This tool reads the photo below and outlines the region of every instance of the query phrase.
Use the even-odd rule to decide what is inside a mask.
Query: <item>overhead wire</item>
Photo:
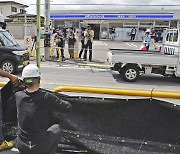
[[[116,3],[112,4],[89,4],[79,3],[80,4],[73,3],[61,3],[63,4],[59,3],[51,3],[51,5],[81,5],[92,6],[96,5],[97,6],[130,6],[134,7],[141,6],[146,6],[148,5],[146,4],[114,4]],[[163,6],[168,6],[166,7],[171,6],[180,6],[180,4],[174,4],[168,5],[164,4],[160,5],[162,4],[153,4],[155,5],[150,4],[150,5],[147,6],[153,6],[153,7],[158,6],[156,7]],[[27,4],[30,5],[37,5],[35,4]],[[44,5],[46,4],[42,4],[40,5]]]

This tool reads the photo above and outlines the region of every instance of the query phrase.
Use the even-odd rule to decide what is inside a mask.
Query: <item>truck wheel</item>
[[[130,82],[132,82],[137,80],[139,76],[139,69],[135,66],[128,66],[124,67],[121,73],[124,80]]]
[[[6,72],[13,74],[16,72],[16,68],[14,63],[10,60],[6,60],[2,62],[1,65],[1,69],[5,71]]]

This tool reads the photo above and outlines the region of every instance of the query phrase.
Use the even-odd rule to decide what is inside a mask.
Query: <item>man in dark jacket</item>
[[[63,35],[59,33],[58,35],[57,33],[56,39],[56,43],[59,48],[55,51],[57,51],[57,58],[59,58],[59,49],[61,52],[61,60],[64,61],[65,61],[64,52],[64,40]]]
[[[87,57],[87,52],[89,49],[89,60],[91,63],[92,59],[92,46],[94,35],[94,31],[92,30],[90,25],[85,26],[87,27],[84,33],[84,43],[85,47],[84,56],[84,61],[86,61]]]
[[[74,59],[74,46],[76,41],[75,37],[74,30],[71,26],[69,29],[68,38],[68,49],[70,57],[70,59]]]
[[[81,56],[85,48],[84,41],[84,32],[85,28],[82,28],[81,39],[81,49],[79,53],[79,57],[81,60]]]
[[[62,136],[62,131],[60,125],[56,124],[50,127],[50,124],[52,119],[53,111],[67,112],[71,110],[72,108],[71,104],[68,102],[60,99],[56,96],[51,93],[39,88],[40,86],[40,73],[38,67],[34,65],[30,64],[23,69],[22,75],[23,81],[27,84],[27,89],[16,93],[10,98],[8,102],[9,106],[9,110],[13,109],[15,106],[17,109],[18,133],[17,138],[15,142],[17,147],[22,154],[55,154],[57,147],[58,143]]]

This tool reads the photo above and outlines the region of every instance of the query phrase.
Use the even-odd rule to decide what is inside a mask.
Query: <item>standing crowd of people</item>
[[[140,49],[143,50],[144,50],[148,51],[150,47],[150,44],[153,44],[155,51],[157,48],[157,47],[155,43],[160,42],[158,41],[162,41],[162,37],[163,31],[162,29],[155,29],[157,30],[151,29],[146,29],[144,32],[144,34],[142,38],[143,38],[143,43]],[[130,40],[133,41],[135,40],[137,34],[137,30],[134,26],[131,30],[130,35]]]
[[[59,60],[65,61],[66,60],[64,52],[65,45],[67,42],[68,47],[69,59],[73,60],[75,58],[83,59],[85,62],[87,59],[87,55],[89,52],[89,58],[88,56],[90,63],[92,60],[93,54],[92,49],[94,37],[94,32],[89,24],[86,26],[81,28],[81,30],[76,30],[72,27],[67,28],[64,26],[61,30],[59,29],[53,30],[53,37],[51,37],[55,40],[56,48],[56,58]],[[146,50],[149,50],[149,47],[153,39],[153,45],[156,47],[154,43],[161,41],[162,41],[162,35],[163,31],[162,29],[158,29],[156,30],[149,30],[151,31],[146,30],[144,31],[144,35],[142,36],[144,45],[146,46]],[[139,30],[136,29],[138,28],[133,27],[130,32],[128,32],[129,37],[130,35],[130,41],[133,41],[138,40],[137,37]],[[109,36],[110,40],[115,40],[117,28],[113,26],[109,29]],[[78,57],[73,57],[75,56],[75,52],[78,53]],[[36,41],[33,41],[33,45],[34,47],[34,42]],[[81,46],[81,49],[78,48]],[[81,45],[79,44],[81,41]],[[83,58],[82,56],[83,53]]]
[[[163,29],[159,29],[153,30],[155,29],[146,29],[143,42],[145,48],[143,49],[148,51],[150,47],[151,43],[153,45],[155,50],[157,49],[157,47],[156,43],[160,41],[162,41],[163,35],[162,37],[163,33]]]
[[[61,60],[63,61],[65,60],[65,56],[64,51],[65,44],[67,41],[68,47],[69,57],[70,59],[74,59],[74,54],[76,43],[78,46],[78,42],[80,39],[81,43],[81,49],[79,52],[79,59],[81,59],[83,53],[83,58],[85,62],[87,59],[87,54],[89,50],[89,61],[92,61],[92,47],[94,36],[94,32],[91,27],[90,25],[85,26],[87,27],[82,28],[82,32],[79,34],[80,33],[73,28],[74,27],[69,27],[68,29],[65,27],[64,26],[62,30],[54,30],[53,35],[54,35],[53,38],[55,39],[56,47],[57,58],[59,58],[60,57],[59,52],[60,49],[61,53],[60,51],[61,56]]]

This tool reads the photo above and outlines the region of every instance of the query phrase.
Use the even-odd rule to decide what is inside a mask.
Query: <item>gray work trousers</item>
[[[3,116],[2,118],[2,103],[1,94],[1,90],[0,93],[0,145],[4,139],[3,132],[2,131],[2,127],[3,123],[2,120]]]
[[[44,137],[43,140],[36,140],[38,141],[33,140],[31,141],[27,140],[23,140],[17,137],[16,142],[15,140],[16,146],[20,152],[20,154],[55,154],[58,144],[59,143],[62,136],[62,131],[61,127],[57,124],[56,124],[52,126],[47,130],[47,136]]]

